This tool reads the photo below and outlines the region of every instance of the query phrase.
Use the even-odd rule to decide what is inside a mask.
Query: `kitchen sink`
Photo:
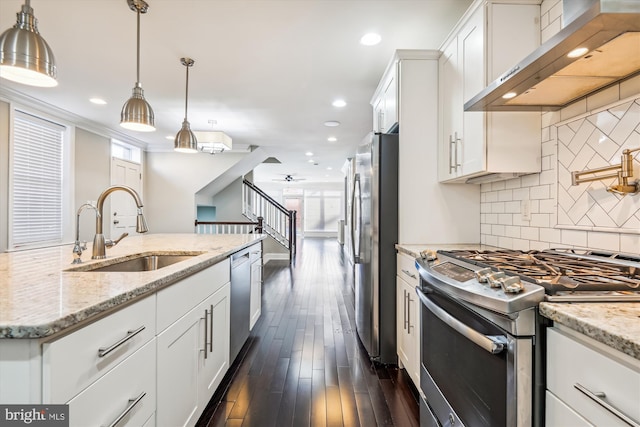
[[[84,265],[66,270],[68,271],[105,272],[140,272],[156,270],[193,258],[195,256],[202,254],[202,252],[195,253],[167,254],[142,254],[129,258],[107,264],[103,263]]]

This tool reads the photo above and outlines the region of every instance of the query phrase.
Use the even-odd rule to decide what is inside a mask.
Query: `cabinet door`
[[[396,275],[396,280],[397,284],[396,289],[396,308],[397,318],[396,322],[397,332],[397,352],[399,360],[406,369],[408,369],[409,361],[409,348],[407,329],[407,314],[406,305],[407,301],[406,296],[406,288],[404,280],[400,277]]]
[[[199,406],[198,393],[198,372],[200,353],[204,351],[204,312],[200,313],[200,307],[196,307],[180,318],[157,337],[157,418],[160,425],[175,426],[192,426],[196,423],[203,408]]]
[[[402,278],[397,275],[397,294],[396,298],[397,308],[397,350],[398,356],[404,367],[413,381],[415,386],[419,388],[420,384],[419,378],[420,372],[418,363],[419,357],[418,353],[419,349],[419,326],[417,321],[419,314],[417,304],[417,295],[415,294],[414,287],[408,283]]]
[[[444,181],[454,178],[459,175],[461,169],[459,165],[459,153],[456,140],[461,134],[462,108],[462,97],[458,64],[458,54],[457,39],[454,39],[444,50],[439,60],[439,100],[441,116],[440,121],[439,168],[438,166],[439,180]]]
[[[475,12],[459,34],[458,39],[460,65],[462,69],[462,104],[459,110],[464,111],[464,102],[474,96],[484,88],[486,84],[484,39],[485,35],[484,26],[485,8],[480,6]],[[485,112],[463,112],[463,122],[461,148],[461,161],[462,175],[467,175],[486,170],[485,123]]]
[[[199,356],[198,367],[198,383],[199,407],[204,410],[228,369],[229,365],[230,323],[230,283],[227,283],[223,288],[219,290],[201,304],[196,310],[203,314],[207,319],[199,323],[201,327],[200,331],[206,351],[198,351]]]
[[[384,92],[384,112],[383,117],[384,121],[382,132],[388,132],[391,127],[398,122],[397,95],[398,94],[397,87],[397,81],[396,76],[392,75],[386,85]]]
[[[262,282],[262,264],[261,260],[251,263],[251,285],[250,308],[251,317],[250,324],[250,328],[251,330],[261,315],[261,304]]]
[[[382,132],[383,125],[384,107],[384,97],[382,96],[374,103],[373,114],[373,132]]]
[[[413,286],[407,284],[407,316],[409,321],[407,331],[408,336],[407,338],[410,343],[411,347],[409,355],[409,361],[406,369],[413,381],[416,388],[420,389],[420,336],[421,332],[420,319],[420,302]]]

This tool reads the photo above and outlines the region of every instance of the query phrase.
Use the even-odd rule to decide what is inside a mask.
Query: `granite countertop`
[[[557,323],[570,328],[610,347],[640,360],[640,303],[554,303],[544,302],[538,307],[541,314]]]
[[[538,307],[541,314],[557,323],[570,328],[623,353],[640,360],[640,303],[556,303],[544,302]],[[399,253],[403,253],[416,258],[420,257],[420,252],[424,250],[480,250],[501,249],[495,247],[478,244],[430,244],[396,244],[395,246]]]
[[[216,263],[243,248],[264,239],[265,235],[249,234],[219,235],[193,234],[145,234],[126,238],[116,246],[107,250],[107,259],[91,260],[91,250],[85,251],[80,269],[95,264],[106,265],[131,256],[152,252],[158,254],[199,254],[192,258],[154,271],[138,272],[104,272],[66,271],[80,266],[71,264],[73,257],[71,245],[0,254],[0,338],[39,338],[51,335],[110,310],[119,305],[150,294],[165,286]]]

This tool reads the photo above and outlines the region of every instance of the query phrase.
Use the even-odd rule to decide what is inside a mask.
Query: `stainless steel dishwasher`
[[[231,330],[230,333],[230,363],[233,363],[240,350],[248,338],[250,329],[250,296],[251,290],[250,275],[251,271],[250,256],[250,249],[246,248],[236,253],[231,255],[231,286],[230,309]]]

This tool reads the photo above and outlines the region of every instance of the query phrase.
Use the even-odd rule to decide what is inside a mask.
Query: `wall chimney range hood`
[[[563,0],[563,29],[519,63],[506,72],[477,95],[464,104],[465,111],[532,111],[557,110],[576,100],[604,87],[640,72],[640,0]]]

